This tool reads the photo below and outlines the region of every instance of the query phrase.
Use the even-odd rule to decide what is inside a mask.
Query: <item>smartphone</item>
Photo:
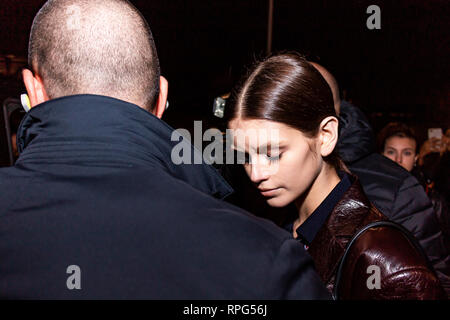
[[[226,99],[225,99],[221,97],[217,97],[214,99],[213,108],[213,115],[219,118],[223,118],[224,116],[226,103]]]
[[[429,128],[428,131],[428,139],[436,138],[440,140],[441,138],[442,140],[443,133],[442,128]]]

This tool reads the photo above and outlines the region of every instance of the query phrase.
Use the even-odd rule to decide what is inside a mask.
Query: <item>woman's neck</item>
[[[295,235],[295,231],[300,225],[304,223],[306,219],[310,216],[325,199],[331,192],[340,181],[340,179],[334,167],[327,164],[324,164],[323,168],[309,189],[300,197],[295,201],[296,206],[298,210],[298,219],[294,223],[294,237]]]

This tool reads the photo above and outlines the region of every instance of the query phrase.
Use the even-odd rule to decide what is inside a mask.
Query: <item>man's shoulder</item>
[[[354,163],[349,166],[350,170],[359,177],[364,190],[371,202],[386,215],[391,218],[394,210],[399,206],[398,201],[402,203],[414,203],[416,198],[426,198],[426,195],[415,177],[403,168],[398,165],[394,162],[379,154],[373,153]]]
[[[5,209],[5,201],[11,201],[17,195],[28,190],[29,190],[29,184],[32,177],[29,173],[19,169],[15,167],[4,167],[0,169],[0,200],[1,204]]]
[[[351,170],[357,171],[367,175],[381,176],[389,179],[391,183],[395,183],[397,185],[402,184],[404,180],[412,176],[408,171],[404,169],[396,163],[382,155],[377,153],[371,153],[365,157],[351,164],[350,165]]]
[[[154,208],[159,208],[160,210],[153,210],[154,214],[169,216],[179,221],[183,221],[185,227],[191,230],[195,229],[207,236],[212,241],[226,241],[226,246],[233,247],[236,251],[254,248],[254,253],[261,252],[260,247],[272,253],[278,252],[284,248],[296,247],[298,245],[291,235],[271,221],[257,216],[245,210],[202,191],[164,172],[159,172],[157,177],[148,182],[148,188],[156,189],[160,185],[159,196],[149,194],[146,201],[143,194],[142,199]],[[301,255],[299,252],[299,260]]]
[[[105,168],[97,169],[74,166],[72,169],[63,171],[56,169],[51,173],[13,167],[0,169],[0,188],[5,190],[0,199],[4,208],[21,207],[27,207],[28,202],[35,200],[42,206],[46,206],[56,199],[69,199],[74,207],[86,211],[93,199],[99,210],[96,214],[108,216],[112,214],[110,206],[114,206],[114,210],[128,212],[128,218],[121,223],[127,223],[129,217],[142,222],[147,221],[149,211],[152,217],[164,217],[168,221],[183,221],[192,228],[201,229],[217,229],[218,234],[222,234],[221,229],[229,229],[228,233],[235,233],[237,237],[250,235],[260,240],[266,237],[266,241],[272,241],[273,245],[280,246],[282,242],[290,237],[288,233],[268,220],[260,218],[236,206],[215,197],[210,193],[205,192],[166,171],[156,167]],[[58,210],[69,210],[62,204],[58,205]],[[198,220],[198,225],[191,223]],[[50,195],[47,190],[53,190]]]
[[[391,160],[377,153],[373,153],[349,165],[350,170],[359,177],[364,190],[371,200],[372,196],[377,193],[381,196],[385,196],[394,199],[401,191],[409,186],[415,186],[419,184],[416,178],[406,170]]]

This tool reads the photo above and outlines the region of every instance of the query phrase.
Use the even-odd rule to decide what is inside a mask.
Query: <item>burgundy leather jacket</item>
[[[339,287],[339,293],[340,299],[446,299],[446,295],[441,286],[433,270],[429,269],[426,260],[401,231],[385,226],[368,229],[353,244],[345,261]],[[334,288],[337,269],[348,243],[356,232],[372,222],[386,220],[388,219],[369,202],[356,177],[351,186],[338,203],[312,242],[308,250],[314,260],[317,271],[331,293]],[[378,276],[379,289],[376,281]]]

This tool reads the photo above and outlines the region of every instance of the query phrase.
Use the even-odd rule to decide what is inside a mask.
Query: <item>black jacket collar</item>
[[[123,165],[128,166],[155,166],[166,171],[176,178],[184,181],[196,188],[219,198],[224,198],[232,192],[231,188],[213,167],[205,164],[196,165],[192,164],[175,165],[171,160],[171,153],[173,148],[180,141],[170,141],[173,129],[155,116],[136,105],[109,97],[94,95],[75,95],[51,100],[32,108],[24,118],[18,130],[18,149],[21,154],[16,164],[23,165],[30,163],[46,164],[59,163],[74,163],[81,164],[86,163]],[[198,152],[190,143],[185,141],[191,149],[191,153]]]
[[[368,120],[362,111],[357,107],[344,100],[341,101],[340,110],[339,137],[337,146],[338,152],[341,158],[346,164],[350,164],[368,155],[373,152],[374,140],[373,132]]]

